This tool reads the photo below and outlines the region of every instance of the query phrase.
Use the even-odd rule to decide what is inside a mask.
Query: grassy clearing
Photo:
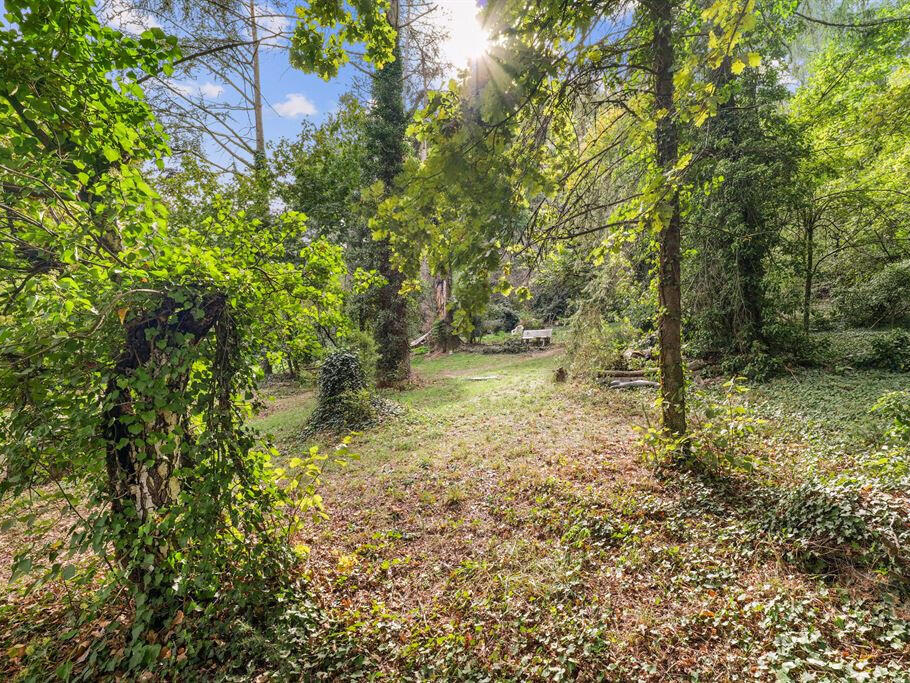
[[[864,478],[859,494],[828,485],[862,469],[855,455],[876,448],[883,426],[867,416],[868,407],[883,391],[906,386],[907,375],[870,371],[841,373],[805,372],[756,387],[748,400],[770,422],[759,437],[771,467],[750,478],[711,479],[679,474],[661,480],[641,460],[634,430],[651,413],[652,392],[620,393],[552,381],[563,351],[516,355],[458,354],[414,360],[419,379],[411,390],[388,395],[406,407],[404,414],[354,438],[351,449],[362,456],[345,468],[328,465],[321,490],[330,518],[310,525],[299,538],[312,549],[300,570],[317,603],[300,603],[265,631],[230,626],[222,636],[225,658],[204,672],[206,680],[408,680],[471,681],[910,680],[910,607],[906,580],[886,553],[864,555],[853,547],[876,544],[864,518],[841,516],[844,501],[855,505],[874,481]],[[5,642],[28,645],[28,653],[0,668],[9,677],[50,670],[83,636],[61,644],[48,634],[74,628],[64,608],[79,597],[55,586],[25,603],[11,593],[0,601],[0,634]],[[311,444],[299,435],[315,403],[312,389],[282,383],[272,387],[254,424],[274,436],[283,457],[292,457]],[[826,523],[842,524],[847,541],[828,548]]]
[[[421,385],[395,397],[409,407],[406,415],[357,438],[353,447],[363,458],[347,469],[328,472],[323,492],[331,519],[310,529],[304,540],[313,547],[305,570],[333,627],[320,666],[344,677],[370,673],[394,680],[746,680],[778,677],[784,680],[906,680],[910,664],[910,632],[905,591],[879,566],[821,561],[800,544],[802,531],[774,527],[774,511],[788,515],[793,504],[773,487],[711,482],[681,476],[659,481],[638,457],[632,427],[649,411],[650,394],[607,393],[551,381],[561,356],[553,353],[513,356],[454,355],[416,362]],[[751,400],[783,429],[765,436],[768,448],[779,445],[811,471],[815,444],[851,424],[840,452],[866,444],[880,426],[867,420],[867,406],[883,391],[900,385],[907,376],[870,372],[844,376],[809,373],[761,386]],[[259,423],[274,431],[287,455],[297,447],[291,428],[306,421],[307,401],[268,416]],[[342,663],[332,653],[346,652]]]

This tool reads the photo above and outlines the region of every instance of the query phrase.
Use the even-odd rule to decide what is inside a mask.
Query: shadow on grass
[[[906,508],[907,501],[866,481],[850,479],[828,482],[813,478],[791,485],[766,483],[747,476],[700,472],[691,470],[667,469],[660,474],[666,486],[680,494],[679,505],[690,515],[711,515],[734,518],[753,528],[776,546],[782,558],[801,572],[817,577],[830,584],[862,583],[878,598],[896,594],[906,598],[910,597],[910,520]]]

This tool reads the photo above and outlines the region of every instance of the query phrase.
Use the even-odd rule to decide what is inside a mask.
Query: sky
[[[279,48],[266,48],[261,51],[262,92],[264,103],[264,126],[267,141],[275,141],[283,137],[295,138],[304,120],[319,123],[336,108],[341,95],[351,90],[358,71],[352,66],[344,67],[338,76],[327,83],[317,76],[306,74],[290,66],[287,51]],[[479,53],[485,44],[485,37],[475,17],[480,8],[475,0],[435,0],[439,8],[433,15],[435,21],[450,33],[444,48],[444,56],[457,68],[466,67],[470,57]],[[107,0],[105,20],[113,27],[128,33],[139,33],[146,27],[160,25],[153,17],[130,8],[129,0]],[[198,80],[179,82],[175,86],[183,92],[214,102],[228,102],[232,94],[229,88],[216,80],[203,77]],[[276,18],[262,21],[273,21],[275,30],[291,30],[291,20]],[[261,15],[267,14],[268,5],[263,3]],[[215,150],[209,150],[216,157],[224,156]]]

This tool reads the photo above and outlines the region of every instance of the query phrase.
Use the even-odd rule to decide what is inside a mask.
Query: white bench
[[[547,346],[552,342],[553,328],[544,328],[546,329],[532,330],[527,329],[522,332],[522,339],[523,343],[533,343],[535,342],[542,346]]]

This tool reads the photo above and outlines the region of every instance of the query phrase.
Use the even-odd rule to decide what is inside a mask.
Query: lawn
[[[303,570],[330,620],[311,667],[337,671],[343,677],[379,672],[389,680],[737,680],[780,677],[785,680],[905,680],[910,666],[910,632],[905,591],[891,573],[872,562],[847,562],[815,552],[814,529],[779,529],[773,521],[798,504],[773,482],[742,480],[720,482],[679,475],[659,480],[639,455],[634,426],[644,424],[654,396],[647,392],[619,394],[552,380],[562,352],[555,349],[544,353],[515,355],[458,354],[416,360],[417,387],[391,397],[408,407],[404,415],[355,438],[351,447],[361,458],[347,467],[328,470],[322,489],[330,519],[310,527],[301,539],[312,548]],[[800,466],[788,476],[813,476],[818,455],[814,445],[844,424],[840,454],[863,448],[881,429],[867,418],[868,406],[882,391],[904,385],[907,375],[868,372],[845,376],[811,372],[761,385],[748,399],[776,427],[762,434],[764,448],[783,447]],[[279,397],[257,425],[273,433],[286,457],[305,445],[296,436],[313,404],[307,391]]]
[[[535,353],[492,355],[465,353],[415,359],[416,382],[408,391],[386,394],[406,409],[352,439],[351,450],[360,456],[344,467],[328,464],[320,489],[329,517],[308,523],[295,541],[310,547],[297,576],[314,598],[288,611],[264,632],[227,624],[219,642],[230,657],[212,664],[204,675],[229,680],[348,680],[477,681],[910,680],[910,633],[905,546],[892,553],[875,526],[882,521],[906,525],[906,488],[896,491],[870,476],[863,457],[879,448],[884,422],[868,415],[869,406],[885,391],[906,386],[907,375],[874,371],[802,372],[755,387],[745,400],[766,422],[748,443],[766,460],[755,473],[706,478],[671,470],[661,475],[643,459],[636,429],[653,417],[652,391],[615,392],[579,383],[554,382],[555,370],[565,362],[561,347]],[[95,625],[75,622],[80,589],[53,584],[26,598],[11,590],[0,600],[0,636],[8,654],[0,673],[10,678],[52,670],[61,657],[74,657]],[[281,383],[269,386],[253,424],[273,436],[283,460],[298,456],[312,444],[300,435],[316,400],[310,387]],[[23,540],[15,524],[2,537],[7,550]],[[329,450],[337,439],[323,435],[318,445]]]

